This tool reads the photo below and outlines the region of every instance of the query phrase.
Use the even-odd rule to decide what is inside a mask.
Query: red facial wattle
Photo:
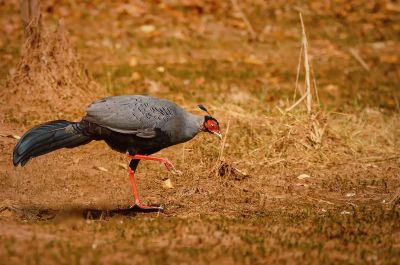
[[[216,122],[212,120],[208,120],[205,124],[206,129],[211,133],[215,134],[216,135],[221,139],[222,139],[222,135],[220,131],[220,129],[218,123],[216,123]]]

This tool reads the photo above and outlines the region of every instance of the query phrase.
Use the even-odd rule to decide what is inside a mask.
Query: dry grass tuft
[[[57,118],[70,119],[77,118],[87,104],[101,95],[104,94],[96,82],[92,79],[79,61],[68,39],[68,34],[66,31],[63,21],[61,20],[56,31],[52,32],[43,27],[39,18],[38,21],[33,20],[28,26],[31,30],[26,30],[28,33],[26,40],[21,50],[21,57],[17,69],[8,79],[5,87],[1,93],[1,100],[9,106],[5,111],[5,119],[12,122],[22,123],[31,125],[41,121]],[[35,105],[31,104],[33,101],[37,102]],[[42,108],[37,108],[38,103]]]

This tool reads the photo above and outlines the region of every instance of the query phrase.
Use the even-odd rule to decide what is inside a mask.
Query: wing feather
[[[156,135],[156,129],[160,129],[170,120],[176,116],[178,106],[174,103],[169,101],[148,96],[136,95],[132,95],[130,96],[117,96],[105,98],[95,102],[88,106],[86,110],[87,114],[84,119],[102,126],[114,131],[129,134],[134,134],[139,137],[146,138],[154,138]]]

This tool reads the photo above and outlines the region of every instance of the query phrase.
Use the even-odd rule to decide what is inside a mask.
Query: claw
[[[131,206],[130,205],[130,209],[133,209],[142,212],[163,212],[165,208],[163,205],[155,206],[148,206],[140,204],[135,204]]]
[[[176,171],[176,170],[173,164],[167,159],[166,158],[163,162],[167,169],[171,171]]]

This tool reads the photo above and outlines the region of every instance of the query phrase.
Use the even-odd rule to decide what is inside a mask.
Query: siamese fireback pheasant
[[[164,164],[168,170],[175,170],[169,159],[154,157],[150,155],[170,146],[185,142],[193,138],[200,132],[208,132],[222,138],[218,122],[207,110],[202,104],[197,106],[208,114],[204,116],[194,115],[168,100],[142,95],[126,95],[109,97],[96,101],[87,107],[85,116],[78,122],[72,122],[64,120],[56,120],[41,124],[27,131],[21,138],[15,147],[13,153],[13,166],[24,166],[30,159],[53,151],[62,148],[72,148],[89,143],[93,140],[103,140],[114,150],[127,154],[131,159],[128,169],[134,197],[134,207],[138,208],[143,211],[156,211],[163,210],[163,206],[147,206],[142,204],[138,193],[134,175],[140,160],[153,160]]]

